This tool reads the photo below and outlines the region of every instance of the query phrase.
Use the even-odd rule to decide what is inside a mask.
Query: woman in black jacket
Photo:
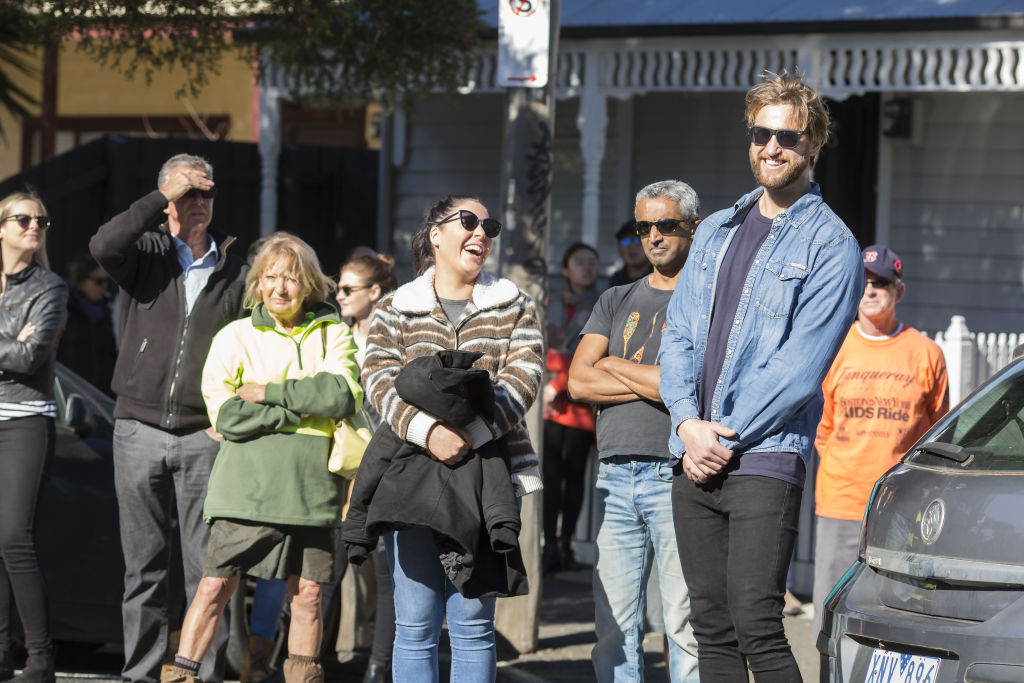
[[[54,654],[48,630],[46,593],[43,578],[37,562],[32,524],[44,469],[54,450],[54,420],[56,412],[53,390],[55,351],[66,320],[67,287],[63,280],[46,268],[45,233],[51,222],[40,199],[31,193],[15,193],[0,201],[0,397],[0,479],[5,485],[0,501],[0,682],[13,677],[9,620],[12,593],[23,625],[28,659],[22,673],[14,679],[17,683],[52,683],[54,679]]]

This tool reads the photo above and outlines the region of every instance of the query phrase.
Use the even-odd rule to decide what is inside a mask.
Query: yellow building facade
[[[129,80],[119,71],[104,67],[76,50],[72,42],[64,42],[57,61],[55,153],[60,153],[107,133],[169,137],[189,137],[252,142],[258,140],[259,90],[252,62],[227,52],[221,62],[219,74],[211,74],[209,82],[197,97],[177,94],[183,83],[184,75],[181,69],[155,72],[149,85],[141,72]],[[0,122],[4,135],[0,140],[0,180],[41,161],[41,136],[38,123],[40,105],[31,108],[35,117],[26,121],[0,109]],[[30,76],[15,71],[11,74],[15,82],[41,103],[43,97],[43,60],[40,52],[25,56],[35,72]]]

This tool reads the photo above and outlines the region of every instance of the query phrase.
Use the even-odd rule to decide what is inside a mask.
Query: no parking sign
[[[548,76],[550,32],[550,0],[499,0],[499,42],[497,82],[499,86],[541,88],[547,86]]]

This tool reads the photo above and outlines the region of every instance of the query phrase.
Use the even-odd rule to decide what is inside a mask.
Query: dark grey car
[[[933,427],[903,459],[877,482],[866,510],[858,558],[827,598],[818,642],[822,681],[943,683],[957,681],[996,683],[1024,681],[1024,359],[1014,362],[965,399]]]

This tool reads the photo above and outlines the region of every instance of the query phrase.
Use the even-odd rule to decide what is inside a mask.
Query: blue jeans
[[[250,635],[271,640],[275,639],[280,621],[281,615],[287,600],[287,581],[280,579],[266,579],[258,578],[257,583],[253,596],[250,618]]]
[[[783,612],[787,573],[795,543],[802,488],[775,478],[751,475],[713,477],[706,485],[697,485],[684,476],[676,477],[673,488],[673,507],[681,562],[690,593],[693,629],[699,645],[700,675],[704,683],[746,681],[748,665],[757,683],[797,683],[802,680],[783,627]]]
[[[495,598],[468,599],[461,596],[443,572],[431,531],[422,527],[386,534],[383,538],[393,581],[395,603],[396,629],[393,653],[393,680],[405,683],[432,683],[438,680],[438,642],[446,615],[452,651],[451,682],[484,683],[496,680],[496,652],[494,632]]]
[[[697,646],[689,621],[690,614],[688,594],[680,563],[673,523],[671,494],[673,475],[666,458],[616,456],[600,460],[596,488],[599,524],[597,543],[598,554],[593,577],[597,642],[591,654],[597,679],[601,683],[628,683],[644,680],[643,645],[648,579],[656,556],[663,617],[669,641],[670,673],[672,683],[697,682]]]
[[[122,676],[124,683],[154,683],[159,680],[160,668],[167,649],[168,582],[171,538],[172,504],[176,502],[187,603],[191,604],[202,573],[209,535],[202,513],[211,469],[220,446],[203,431],[177,435],[132,419],[116,419],[113,440],[114,480],[119,509],[120,532],[125,564],[125,589],[122,606],[125,660]],[[204,659],[199,674],[206,683],[217,683],[222,680],[230,618],[225,611],[210,651]]]

